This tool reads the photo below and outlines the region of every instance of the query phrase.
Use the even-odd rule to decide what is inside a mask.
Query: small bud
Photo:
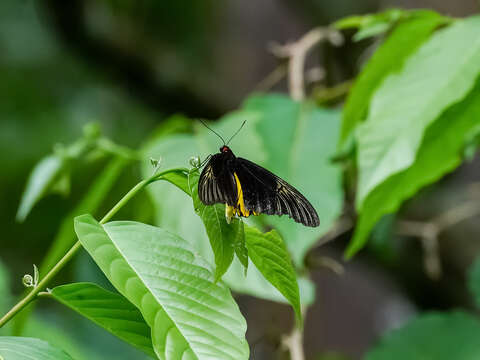
[[[192,167],[199,168],[201,163],[200,158],[199,156],[192,156],[189,161],[189,162]]]
[[[33,277],[29,274],[25,274],[23,277],[22,282],[24,286],[28,288],[29,287],[34,287],[34,281]]]
[[[151,165],[155,168],[158,166],[159,160],[155,159],[151,157],[150,159]]]
[[[85,124],[83,128],[83,133],[85,137],[90,139],[94,139],[98,138],[101,134],[101,129],[99,123],[94,122],[90,122],[90,123]]]

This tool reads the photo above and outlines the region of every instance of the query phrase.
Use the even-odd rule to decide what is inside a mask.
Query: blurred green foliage
[[[341,214],[354,222],[353,206],[359,215],[346,255],[351,258],[370,240],[369,253],[378,261],[399,266],[400,256],[394,239],[396,212],[421,189],[441,179],[475,154],[479,126],[480,18],[451,19],[427,10],[405,11],[396,9],[372,15],[348,17],[336,23],[337,28],[358,29],[353,39],[357,41],[380,35],[382,42],[354,82],[343,109],[320,108],[312,98],[297,102],[281,94],[252,94],[238,107],[210,125],[227,139],[245,119],[248,124],[232,142],[233,153],[264,166],[294,185],[310,200],[320,215],[320,228],[304,228],[286,217],[258,216],[228,226],[222,216],[224,204],[206,208],[195,195],[197,173],[172,173],[152,185],[117,214],[136,223],[109,223],[102,227],[91,217],[82,217],[84,227],[77,233],[111,284],[84,253],[74,265],[73,273],[62,272],[61,280],[87,280],[118,289],[119,295],[92,284],[78,283],[54,288],[51,296],[79,314],[43,305],[39,316],[26,311],[16,318],[16,330],[9,326],[1,329],[1,336],[16,332],[45,340],[51,345],[29,338],[0,337],[11,350],[22,345],[51,357],[64,350],[76,359],[138,359],[148,356],[118,341],[117,337],[153,356],[174,349],[164,358],[175,358],[177,352],[196,356],[206,350],[205,333],[213,338],[215,355],[228,332],[227,356],[247,359],[244,319],[227,290],[291,304],[300,320],[300,300],[303,306],[315,304],[316,289],[305,256],[317,252],[317,240],[336,231]],[[1,178],[0,210],[6,223],[0,257],[0,313],[6,312],[13,301],[11,293],[20,291],[20,282],[11,285],[5,263],[13,274],[21,273],[26,264],[42,262],[40,276],[44,275],[74,242],[73,220],[85,212],[99,218],[140,178],[149,178],[155,170],[149,158],[153,158],[161,170],[187,166],[192,155],[204,159],[221,145],[218,138],[193,119],[177,114],[167,118],[161,109],[154,110],[115,85],[105,74],[72,54],[55,37],[34,3],[4,1],[0,7],[0,69],[3,75],[0,90],[0,144]],[[204,41],[210,36],[217,6],[213,1],[117,2],[84,2],[90,28],[101,39],[154,53],[162,45],[166,51],[158,56],[158,77],[165,76],[167,82],[184,81],[212,58]],[[447,311],[421,314],[385,336],[367,352],[366,359],[470,359],[480,357],[479,341],[480,325],[473,313]],[[478,306],[479,266],[477,261],[470,271],[468,284]],[[345,184],[354,184],[356,200],[344,193]],[[320,359],[344,359],[334,352],[321,355]],[[171,240],[160,256],[151,250]],[[117,251],[107,254],[97,241]],[[313,0],[311,8],[322,6]]]

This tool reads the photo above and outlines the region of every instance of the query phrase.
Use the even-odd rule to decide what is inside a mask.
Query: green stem
[[[48,272],[38,284],[38,285],[4,315],[0,320],[0,329],[19,312],[37,297],[39,293],[43,291],[59,271],[69,262],[82,246],[78,240],[59,261]],[[141,190],[149,184],[162,179],[162,176],[172,172],[183,172],[188,171],[188,169],[180,168],[171,169],[154,175],[148,179],[143,180],[138,183],[100,220],[100,224],[103,224],[110,220],[121,208]]]

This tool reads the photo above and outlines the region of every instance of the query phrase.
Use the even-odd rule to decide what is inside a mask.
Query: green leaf
[[[245,226],[245,240],[249,255],[252,261],[265,278],[282,293],[292,306],[300,323],[302,319],[300,304],[300,297],[296,274],[285,244],[277,232],[273,230],[267,233],[263,233],[254,227]]]
[[[58,322],[56,318],[52,319],[44,316],[39,316],[35,315],[31,317],[22,332],[22,336],[29,337],[33,337],[47,342],[52,346],[63,350],[76,360],[103,360],[103,357],[99,356],[91,346],[91,341],[84,342],[78,339],[82,337],[81,333],[83,329],[81,324],[77,324],[76,331],[75,333],[67,329],[63,321]]]
[[[480,80],[475,87],[464,100],[450,108],[428,128],[416,157],[414,164],[407,169],[392,176],[371,192],[364,202],[355,231],[354,237],[347,250],[346,257],[351,257],[364,246],[373,227],[384,215],[397,211],[403,201],[411,197],[421,188],[438,180],[447,173],[453,170],[462,163],[465,144],[470,137],[471,132],[478,128],[480,121]]]
[[[55,182],[62,173],[64,161],[60,156],[55,155],[51,155],[44,158],[35,166],[30,175],[23,194],[16,217],[17,221],[23,222],[35,204],[43,197],[47,194]]]
[[[379,344],[367,353],[365,360],[403,360],[407,359],[438,360],[471,360],[480,358],[480,343],[477,338],[480,333],[480,322],[472,316],[463,312],[454,312],[450,313],[435,313],[424,315],[410,322],[405,326],[386,335]]]
[[[340,145],[345,146],[347,143],[347,139],[351,137],[355,128],[366,118],[368,109],[372,96],[387,76],[399,71],[405,63],[406,59],[414,53],[422,43],[426,41],[431,35],[434,30],[447,21],[447,19],[431,11],[418,11],[416,16],[401,22],[393,31],[379,48],[375,52],[356,79],[347,99],[343,111],[342,124],[340,138]]]
[[[370,192],[392,175],[408,168],[414,162],[426,128],[450,106],[464,98],[473,87],[480,69],[480,37],[477,36],[480,30],[480,17],[473,17],[463,20],[459,20],[447,28],[440,30],[413,55],[408,59],[402,71],[387,78],[376,92],[371,102],[368,119],[360,125],[356,134],[358,145],[358,154],[359,182],[356,203],[358,209],[362,209],[365,199]]]
[[[72,358],[68,354],[61,350],[52,346],[46,342],[35,338],[19,337],[0,337],[0,359],[11,360],[28,360],[32,359],[39,360],[71,360]]]
[[[375,36],[383,33],[390,29],[397,22],[401,19],[411,16],[411,12],[406,11],[402,9],[390,9],[385,11],[373,14],[362,15],[360,16],[356,15],[344,18],[334,23],[333,26],[340,30],[352,28],[357,28],[358,30],[352,39],[355,41],[359,41],[369,37]]]
[[[207,264],[194,252],[189,244],[178,236],[156,227],[134,222],[111,222],[101,226],[89,214],[75,218],[75,230],[83,245],[118,291],[137,307],[152,330],[153,348],[160,359],[208,359],[212,358],[233,359],[248,359],[249,349],[245,339],[246,323],[226,286],[221,283],[215,283]]]
[[[163,175],[162,174],[162,178],[175,185],[187,194],[190,195],[190,190],[188,184],[188,176],[185,174],[181,172],[170,172]]]
[[[70,190],[70,181],[69,166],[71,162],[81,156],[94,145],[99,132],[98,125],[93,123],[85,125],[84,132],[84,136],[69,146],[57,145],[54,154],[45,157],[35,166],[30,175],[23,194],[16,217],[17,221],[23,222],[34,206],[40,199],[50,193],[55,193],[68,194]]]
[[[95,213],[97,209],[105,198],[124,169],[130,162],[124,158],[116,157],[111,160],[93,182],[85,195],[72,211],[65,216],[55,237],[50,248],[47,253],[40,267],[40,272],[44,273],[50,269],[65,253],[73,244],[76,239],[72,224],[75,217],[84,213]]]
[[[233,219],[229,225],[225,217],[225,204],[216,204],[211,206],[207,206],[202,203],[198,196],[198,182],[199,176],[198,171],[194,170],[188,176],[188,181],[191,195],[195,211],[203,221],[214,255],[216,267],[215,268],[215,281],[218,281],[226,272],[232,263],[234,256],[236,243],[243,241],[239,237],[243,236],[243,223],[238,219]]]
[[[55,265],[74,243],[76,239],[72,225],[75,217],[84,213],[95,213],[98,208],[107,195],[125,167],[130,163],[130,160],[121,157],[117,157],[112,159],[101,173],[97,177],[81,200],[70,213],[68,213],[62,221],[53,241],[49,249],[40,266],[40,274],[44,274]],[[32,310],[34,305],[33,304],[15,317],[15,334],[21,334],[24,325]]]
[[[470,267],[468,273],[468,287],[475,301],[476,306],[480,308],[480,257],[477,257],[473,264]]]
[[[320,218],[320,226],[316,228],[308,228],[296,223],[287,217],[266,216],[262,217],[265,222],[279,230],[288,247],[297,266],[302,267],[305,254],[323,234],[329,231],[331,227],[341,212],[343,203],[343,192],[340,166],[332,163],[331,159],[336,151],[340,122],[340,112],[322,109],[309,102],[301,103],[294,102],[286,96],[277,95],[253,96],[248,99],[245,105],[246,109],[258,112],[261,116],[256,129],[261,134],[268,156],[268,160],[260,164],[283,178],[303,193],[317,211]]]
[[[150,328],[145,322],[139,310],[122,296],[104,289],[93,283],[75,283],[56,287],[50,291],[50,295],[55,299],[108,331],[122,340],[145,352],[155,358],[155,356],[150,335]]]

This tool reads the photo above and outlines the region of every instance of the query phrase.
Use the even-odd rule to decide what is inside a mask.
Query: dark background
[[[68,143],[79,137],[85,122],[101,122],[102,132],[119,143],[137,148],[169,114],[182,113],[188,116],[214,119],[238,106],[279,63],[268,49],[270,44],[294,41],[314,26],[327,25],[344,16],[372,12],[391,7],[430,8],[455,17],[467,16],[480,10],[479,2],[472,0],[387,1],[373,0],[222,1],[204,0],[157,1],[108,0],[34,1],[1,0],[0,5],[0,228],[0,260],[8,269],[15,295],[22,291],[21,276],[42,260],[57,230],[62,218],[77,201],[101,165],[75,172],[72,177],[72,191],[68,199],[54,194],[41,201],[22,225],[15,222],[15,215],[27,177],[34,164],[58,143]],[[470,305],[464,278],[465,270],[473,260],[478,246],[475,241],[480,230],[476,219],[465,221],[443,233],[441,241],[443,275],[440,280],[431,280],[422,269],[422,248],[416,239],[393,237],[387,220],[378,232],[380,247],[371,246],[353,261],[345,265],[345,275],[339,276],[324,268],[312,272],[317,288],[317,304],[309,310],[305,336],[306,354],[309,359],[334,359],[334,352],[356,360],[384,331],[400,324],[417,311]],[[141,357],[112,337],[65,310],[46,304],[37,309],[38,329],[44,332],[61,330],[67,344],[91,359],[127,359]],[[248,338],[254,359],[287,358],[281,347],[281,336],[290,330],[291,320],[288,307],[240,295],[239,302],[249,324]],[[408,219],[427,219],[458,202],[454,194],[479,180],[478,161],[468,163],[436,185],[423,191],[402,209],[402,216]],[[343,47],[334,49],[321,46],[311,53],[308,65],[325,67],[327,74],[321,85],[330,86],[355,77],[375,43],[372,39],[353,44],[348,38]],[[95,275],[91,261],[81,255],[60,277],[60,282]],[[106,209],[139,178],[139,170],[131,167],[105,201]],[[347,233],[341,239],[316,251],[340,261],[342,251],[351,234]],[[286,81],[281,81],[272,90],[286,92]]]

